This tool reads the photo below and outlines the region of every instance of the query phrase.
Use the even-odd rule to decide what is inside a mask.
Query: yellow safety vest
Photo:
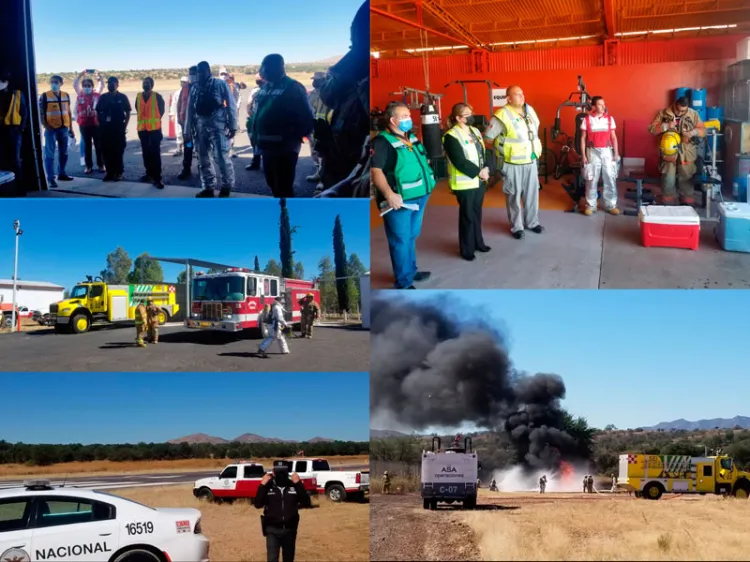
[[[7,126],[20,126],[22,122],[22,117],[20,112],[21,94],[20,90],[17,90],[12,93],[11,103],[7,114],[4,119],[4,124]]]
[[[46,105],[46,111],[45,118],[47,126],[56,129],[64,127],[70,127],[70,99],[67,93],[59,91],[60,100],[57,96],[51,89],[45,93]]]
[[[138,116],[137,131],[156,131],[161,130],[161,122],[162,116],[159,111],[157,100],[157,94],[152,91],[148,101],[144,103],[140,92],[136,97],[136,103]]]
[[[313,109],[314,114],[316,120],[327,120],[328,109],[320,97],[320,93],[316,90],[313,90],[309,96],[310,103]]]
[[[534,154],[538,159],[541,155],[542,149],[542,143],[538,138],[538,130],[539,122],[536,114],[530,106],[526,106],[527,118],[530,122],[528,125],[523,117],[506,105],[495,112],[494,116],[505,126],[505,136],[501,135],[496,138],[494,144],[496,152],[500,156],[502,148],[502,155],[506,163],[515,165],[532,163]],[[531,128],[532,139],[530,139],[530,132]]]
[[[477,149],[475,141],[470,134],[457,125],[447,131],[445,136],[451,136],[459,142],[464,152],[465,158],[477,166],[482,167],[483,159],[483,155],[480,155]],[[466,190],[479,188],[480,184],[479,177],[471,178],[461,173],[452,163],[448,157],[447,162],[449,185],[451,190]],[[471,130],[477,139],[481,139],[481,133],[475,128],[471,126]]]

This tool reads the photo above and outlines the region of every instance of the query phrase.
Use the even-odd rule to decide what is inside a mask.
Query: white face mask
[[[8,86],[9,83],[8,82],[0,81],[0,91],[1,91],[5,90]]]

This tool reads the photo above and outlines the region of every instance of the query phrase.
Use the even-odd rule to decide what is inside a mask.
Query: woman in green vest
[[[485,245],[481,229],[483,201],[489,176],[489,168],[485,166],[484,148],[480,131],[473,127],[473,108],[467,103],[458,103],[453,106],[448,122],[449,129],[444,136],[443,145],[447,157],[449,185],[459,202],[459,245],[461,256],[468,261],[474,261],[476,251],[488,252],[490,247]]]

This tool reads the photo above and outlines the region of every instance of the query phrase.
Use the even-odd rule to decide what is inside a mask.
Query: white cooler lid
[[[729,218],[741,218],[750,219],[750,204],[741,202],[723,202],[718,205],[720,214],[721,214]]]
[[[665,224],[688,225],[700,225],[700,217],[694,208],[690,206],[664,206],[651,205],[647,206],[641,206],[639,213],[640,222]]]

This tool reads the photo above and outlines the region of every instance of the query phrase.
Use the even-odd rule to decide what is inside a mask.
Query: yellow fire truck
[[[145,304],[148,299],[152,299],[155,305],[160,308],[159,323],[164,324],[179,311],[179,306],[176,302],[176,289],[174,285],[158,284],[147,284],[113,285],[88,277],[87,281],[77,284],[72,290],[68,299],[59,302],[50,306],[50,319],[57,333],[85,333],[93,326],[126,323],[134,323],[135,309],[140,302]]]
[[[687,493],[732,495],[738,498],[747,499],[750,494],[750,473],[739,470],[732,458],[724,455],[700,457],[693,457],[685,455],[665,455],[621,454],[619,458],[619,471],[617,486],[635,492],[636,496],[657,501],[665,493]]]

